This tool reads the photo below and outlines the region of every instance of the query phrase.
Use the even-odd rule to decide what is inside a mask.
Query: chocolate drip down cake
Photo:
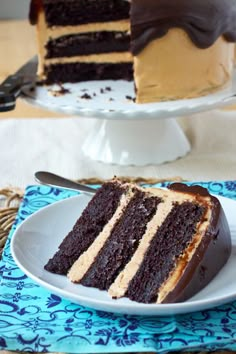
[[[236,42],[236,0],[104,0],[31,0],[30,20],[32,24],[37,24],[37,28],[39,48],[39,65],[38,72],[39,78],[47,84],[109,79],[114,80],[134,80],[136,93],[136,103],[144,103],[197,97],[209,94],[223,88],[231,82],[234,59],[234,42]]]
[[[208,284],[228,260],[231,250],[231,240],[229,228],[223,211],[218,199],[210,195],[207,190],[199,186],[189,187],[183,184],[172,184],[167,190],[150,188],[145,189],[138,186],[114,180],[103,184],[89,203],[69,234],[64,238],[58,250],[45,266],[46,270],[58,274],[67,275],[72,282],[107,291],[115,299],[125,297],[137,302],[146,303],[163,303],[184,301],[195,294]]]
[[[209,94],[229,84],[231,80],[234,61],[234,43],[236,39],[236,0],[229,0],[133,0],[131,8],[131,49],[134,56],[134,75],[137,92],[137,102],[141,103],[197,97]]]

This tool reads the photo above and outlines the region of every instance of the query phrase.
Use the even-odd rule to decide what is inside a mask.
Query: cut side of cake
[[[104,80],[109,79],[116,80],[120,79],[131,80],[133,77],[133,63],[132,56],[129,49],[130,45],[130,28],[129,13],[130,5],[127,0],[69,0],[65,1],[59,0],[31,0],[30,22],[37,25],[39,60],[38,75],[41,80],[48,84],[70,82],[77,82],[93,80]]]
[[[183,184],[173,184],[167,189],[160,189],[142,188],[133,184],[123,183],[115,179],[104,184],[97,192],[86,208],[70,233],[65,237],[58,250],[45,267],[48,271],[61,274],[66,274],[72,282],[106,291],[115,299],[125,297],[137,302],[148,303],[178,302],[186,300],[195,294],[208,284],[219,271],[227,261],[231,252],[231,241],[229,228],[223,211],[218,199],[210,195],[207,190],[199,186],[189,187]]]

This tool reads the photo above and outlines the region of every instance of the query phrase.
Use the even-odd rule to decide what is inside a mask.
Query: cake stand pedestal
[[[25,87],[21,97],[30,104],[42,107],[55,112],[59,112],[68,115],[78,117],[78,125],[83,124],[84,118],[96,118],[95,122],[91,127],[87,137],[82,147],[83,154],[88,158],[105,163],[124,165],[139,165],[160,164],[172,161],[184,156],[190,151],[190,145],[186,136],[176,121],[173,117],[189,117],[195,113],[202,112],[236,103],[236,70],[231,87],[205,97],[149,104],[135,104],[133,99],[135,96],[133,83],[124,81],[94,81],[63,85],[66,91],[56,86],[36,86],[35,90]],[[67,94],[59,94],[63,90]]]
[[[175,160],[186,155],[190,150],[190,145],[185,135],[175,119],[151,120],[146,119],[133,121],[115,120],[97,120],[82,147],[82,150],[85,156],[91,159],[105,163],[123,165],[135,165],[160,164]]]

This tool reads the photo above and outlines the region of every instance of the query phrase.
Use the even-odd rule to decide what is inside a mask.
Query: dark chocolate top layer
[[[30,12],[29,16],[31,24],[36,24],[38,19],[38,14],[44,10],[46,22],[49,27],[58,26],[71,26],[99,22],[106,22],[122,20],[129,18],[130,2],[123,0],[60,0],[31,0]]]
[[[132,35],[131,50],[134,55],[138,54],[154,39],[160,38],[166,35],[171,28],[180,28],[186,31],[193,43],[198,47],[202,49],[210,47],[222,34],[228,42],[236,42],[236,0],[144,0],[133,0],[131,8],[131,31]]]

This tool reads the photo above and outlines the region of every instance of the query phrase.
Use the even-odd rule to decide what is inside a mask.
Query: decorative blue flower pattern
[[[184,350],[207,350],[212,351],[222,349],[236,350],[236,302],[213,309],[180,316],[158,317],[148,317],[121,315],[89,309],[72,303],[42,288],[26,276],[15,264],[10,253],[10,242],[13,232],[20,223],[37,210],[56,201],[76,195],[78,193],[44,186],[29,186],[26,191],[25,196],[10,235],[7,241],[0,266],[0,349],[21,351],[85,353],[140,352],[156,351],[161,352]],[[228,197],[236,200],[236,181],[227,181],[225,182],[210,182],[194,183],[206,187],[212,193]],[[157,185],[165,187],[167,183]]]

